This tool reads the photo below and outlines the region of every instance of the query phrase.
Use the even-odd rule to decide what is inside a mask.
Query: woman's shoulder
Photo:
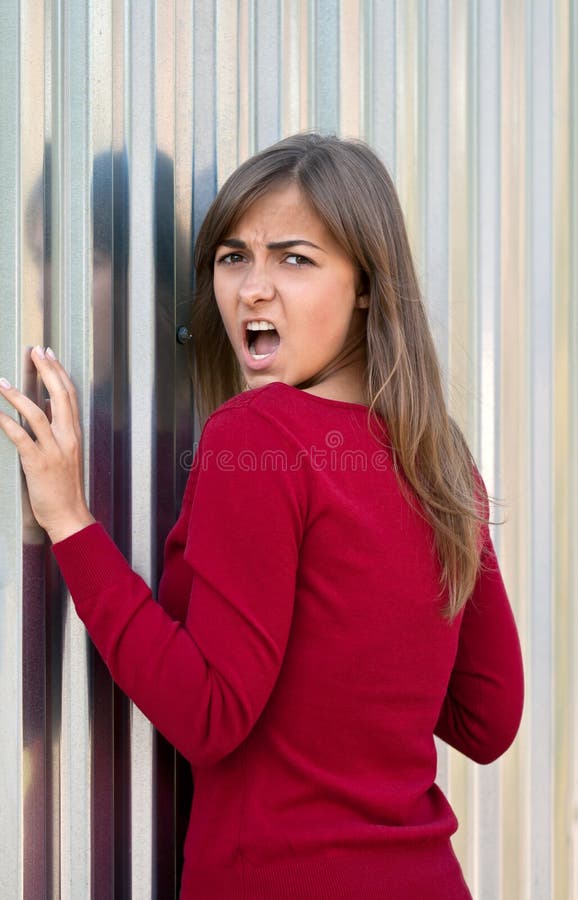
[[[284,385],[280,382],[274,382],[263,386],[243,391],[222,403],[207,419],[202,431],[201,442],[212,443],[223,440],[228,444],[238,442],[254,441],[256,435],[264,435],[270,440],[273,435],[284,435],[294,441],[294,434],[291,425],[291,415],[284,392]]]
[[[265,421],[274,426],[282,428],[290,424],[293,397],[286,390],[287,386],[281,382],[273,382],[259,387],[245,390],[227,400],[218,407],[207,419],[203,430],[212,429],[227,422],[232,424],[237,423],[239,428],[259,428]]]
[[[185,500],[189,503],[197,487],[200,472],[206,485],[210,483],[216,472],[221,489],[226,480],[232,495],[249,481],[253,498],[265,490],[271,479],[284,482],[287,495],[297,497],[300,509],[306,509],[308,488],[308,469],[302,458],[302,447],[292,430],[290,420],[280,407],[278,388],[271,384],[236,395],[222,404],[209,416],[204,424],[193,461],[194,477],[189,479]]]
[[[247,389],[230,398],[220,405],[212,414],[209,419],[223,412],[251,407],[257,410],[275,407],[286,386],[281,382],[272,382],[256,388]]]

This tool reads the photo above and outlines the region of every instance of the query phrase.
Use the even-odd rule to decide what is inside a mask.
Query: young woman
[[[449,841],[458,821],[437,784],[434,734],[482,764],[504,753],[516,734],[523,705],[523,676],[518,636],[488,531],[488,507],[484,487],[461,433],[446,411],[437,361],[393,184],[379,159],[363,143],[299,134],[269,148],[242,165],[222,187],[201,228],[195,251],[197,283],[193,315],[195,390],[204,426],[178,520],[167,540],[158,603],[87,509],[81,475],[81,438],[74,386],[52,352],[35,349],[33,359],[51,397],[52,420],[3,380],[0,393],[33,427],[36,443],[5,413],[0,425],[19,450],[35,515],[49,536],[80,616],[117,682],[192,765],[195,792],[186,845],[181,898],[211,898],[451,900],[471,897]]]

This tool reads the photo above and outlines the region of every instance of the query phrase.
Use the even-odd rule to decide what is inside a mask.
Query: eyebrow
[[[281,250],[288,249],[295,246],[302,245],[309,246],[321,251],[322,252],[326,252],[322,248],[307,240],[303,239],[291,239],[283,241],[271,242],[266,245],[267,249],[274,250]],[[228,238],[220,242],[220,246],[226,246],[232,249],[247,249],[247,246],[245,242],[236,238]]]

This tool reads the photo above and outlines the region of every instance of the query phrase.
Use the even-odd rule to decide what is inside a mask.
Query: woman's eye
[[[233,265],[239,262],[243,262],[243,256],[238,253],[229,253],[219,258],[217,261],[218,264]]]
[[[296,254],[292,254],[284,258],[286,262],[293,266],[300,266],[307,265],[311,264],[311,260],[304,256]]]

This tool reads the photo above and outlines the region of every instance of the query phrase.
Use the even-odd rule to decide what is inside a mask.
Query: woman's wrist
[[[83,511],[70,515],[62,519],[45,529],[53,545],[69,537],[88,526],[95,523],[96,519],[92,515],[88,509]]]

